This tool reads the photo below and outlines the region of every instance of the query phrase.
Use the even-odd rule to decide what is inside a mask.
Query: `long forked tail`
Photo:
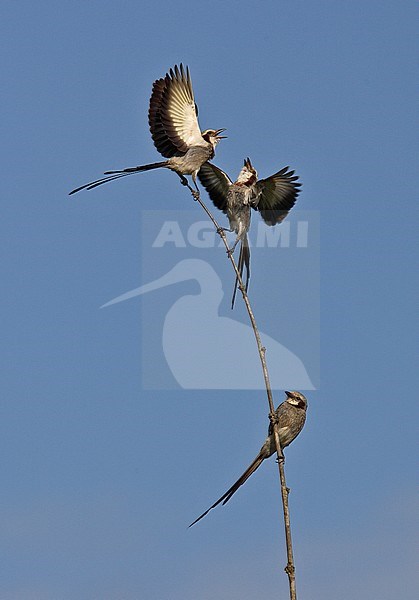
[[[266,457],[261,451],[252,463],[242,475],[229,489],[226,493],[222,496],[209,508],[188,526],[191,527],[207,515],[210,510],[214,508],[221,503],[226,504],[233,495],[247,480],[256,470],[260,465]]]
[[[71,195],[85,189],[89,190],[108,182],[129,175],[139,172],[141,172],[167,166],[167,161],[162,162],[152,163],[150,164],[138,166],[117,171],[108,171],[103,174],[107,175],[107,176],[86,184],[75,189],[68,194]]]
[[[245,234],[241,242],[240,252],[239,256],[238,265],[237,265],[240,276],[243,281],[243,272],[245,266],[246,268],[246,276],[245,289],[247,293],[249,283],[250,275],[250,250],[248,241],[247,234]],[[233,310],[235,301],[238,285],[238,278],[236,277],[232,299],[231,307]]]

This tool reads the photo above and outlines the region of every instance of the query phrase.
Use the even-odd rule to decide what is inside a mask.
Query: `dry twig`
[[[233,255],[229,250],[228,242],[224,229],[220,227],[218,223],[210,211],[200,197],[194,196],[214,225],[224,244],[229,258],[238,280],[238,286],[241,291],[255,337],[259,353],[270,411],[269,416],[274,428],[274,431],[281,490],[287,554],[287,564],[284,570],[288,575],[290,595],[290,600],[297,600],[295,576],[295,569],[293,555],[291,531],[290,518],[288,500],[289,489],[286,484],[284,465],[284,457],[280,443],[273,399],[266,359],[266,349],[262,344],[259,332],[251,305],[244,285]]]

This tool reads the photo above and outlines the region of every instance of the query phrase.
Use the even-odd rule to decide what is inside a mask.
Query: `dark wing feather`
[[[151,135],[158,152],[163,156],[167,158],[180,154],[176,145],[174,145],[167,135],[161,119],[161,113],[162,97],[166,86],[166,82],[163,78],[155,81],[153,85],[151,98],[150,99],[148,117]]]
[[[270,177],[258,181],[254,187],[255,193],[252,200],[252,206],[255,210],[259,210],[260,214],[267,225],[275,225],[283,220],[294,205],[300,191],[301,184],[297,182],[298,176],[294,176],[294,171],[288,171],[289,167],[285,167]]]
[[[208,162],[203,164],[198,173],[198,177],[201,183],[209,194],[210,198],[216,207],[225,213],[227,212],[227,195],[229,188],[232,184],[232,182],[226,173],[214,165]]]
[[[207,142],[203,139],[197,117],[197,112],[189,69],[181,64],[179,68],[176,64],[163,79],[157,81],[152,95],[153,105],[151,109],[151,121],[156,130],[156,135],[160,145],[166,152],[175,150],[185,154],[190,147],[199,145],[206,146]]]

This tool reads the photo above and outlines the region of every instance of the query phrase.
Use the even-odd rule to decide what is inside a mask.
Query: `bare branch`
[[[194,199],[199,202],[201,206],[214,225],[224,244],[227,252],[227,255],[232,265],[238,280],[238,286],[241,291],[255,337],[259,353],[270,411],[269,418],[273,424],[281,490],[286,543],[287,555],[287,564],[284,570],[288,574],[290,596],[290,600],[297,600],[295,576],[295,569],[293,555],[291,531],[289,508],[288,501],[289,489],[286,484],[284,464],[285,460],[282,450],[279,437],[275,410],[266,359],[266,349],[262,344],[259,332],[251,305],[244,285],[233,255],[230,250],[224,229],[220,226],[210,211],[202,200],[200,196],[193,195]]]

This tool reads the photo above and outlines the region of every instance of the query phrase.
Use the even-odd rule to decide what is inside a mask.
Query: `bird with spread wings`
[[[215,156],[215,149],[220,140],[226,137],[218,135],[226,129],[208,129],[201,131],[198,121],[198,110],[195,102],[193,89],[189,69],[181,64],[169,70],[165,77],[154,81],[150,100],[148,118],[151,135],[157,150],[168,160],[114,171],[105,171],[106,176],[79,187],[71,191],[70,195],[85,189],[89,190],[108,182],[131,174],[159,168],[166,168],[175,172],[180,178],[182,184],[188,187],[195,198],[199,197],[199,191],[196,180],[197,173],[203,164]],[[191,175],[196,189],[191,188],[185,175]]]
[[[198,178],[208,193],[215,206],[226,214],[229,220],[230,231],[234,231],[237,235],[235,242],[229,252],[233,253],[237,244],[241,242],[238,264],[238,269],[241,277],[246,266],[246,282],[245,287],[247,292],[250,275],[250,251],[247,233],[250,227],[251,209],[257,210],[266,224],[272,226],[282,222],[296,202],[301,186],[296,175],[286,167],[267,178],[258,180],[257,173],[249,158],[245,158],[243,167],[234,183],[225,172],[213,164],[208,162],[204,163],[198,173]],[[232,309],[234,305],[238,282],[236,278],[232,300]]]

